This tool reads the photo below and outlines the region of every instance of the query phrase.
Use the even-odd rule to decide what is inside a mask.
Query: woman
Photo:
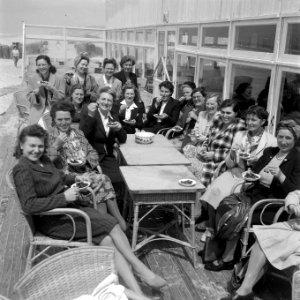
[[[137,129],[141,130],[143,126],[143,115],[145,112],[145,108],[144,104],[142,100],[140,100],[138,89],[132,84],[125,84],[122,89],[122,97],[123,99],[120,103],[119,116],[122,126],[127,133],[128,134],[134,134]]]
[[[106,211],[106,210],[117,219],[122,230],[126,231],[126,223],[120,213],[116,202],[115,193],[110,180],[106,175],[102,174],[99,164],[99,160],[97,152],[89,144],[82,131],[71,127],[73,117],[75,113],[74,106],[68,101],[62,101],[52,106],[50,113],[52,119],[53,125],[49,132],[49,147],[47,153],[50,158],[58,168],[62,169],[66,173],[77,175],[81,174],[82,181],[86,180],[92,183],[91,189],[94,189],[98,209]],[[83,162],[81,166],[74,168],[67,163],[71,160],[79,160]],[[100,172],[100,175],[92,171],[94,170]]]
[[[64,239],[69,240],[73,235],[73,224],[69,217],[64,215],[54,216],[45,216],[35,215],[51,209],[66,207],[77,208],[87,213],[90,217],[92,228],[93,243],[97,245],[113,247],[115,250],[115,263],[117,271],[127,286],[139,295],[141,300],[145,298],[133,274],[132,268],[136,273],[147,284],[154,288],[161,288],[166,284],[165,280],[156,275],[141,262],[133,253],[126,237],[118,224],[116,219],[108,214],[102,213],[88,206],[83,206],[77,203],[79,192],[77,187],[65,188],[65,184],[69,185],[75,182],[75,175],[67,175],[61,176],[60,171],[56,169],[49,159],[45,154],[47,142],[47,132],[38,125],[32,125],[24,128],[19,136],[17,148],[15,153],[19,160],[17,164],[13,169],[13,176],[17,192],[23,211],[27,214],[32,215],[36,228],[44,234],[53,238]],[[86,231],[85,224],[82,218],[74,218],[76,230],[75,240],[86,239]]]
[[[250,203],[251,206],[258,201],[265,198],[285,198],[288,193],[300,188],[300,154],[295,147],[295,143],[300,136],[300,126],[291,120],[281,121],[278,125],[276,134],[278,147],[270,147],[265,149],[263,154],[253,167],[253,172],[260,174],[260,179],[250,186],[243,192],[235,195],[240,199],[242,198]],[[239,234],[232,236],[231,240],[225,240],[226,246],[223,254],[220,260],[210,263],[205,266],[208,270],[218,271],[232,268],[234,264],[234,255],[237,244],[239,238]],[[217,209],[216,218],[216,227],[222,217],[230,208],[225,202],[221,203]],[[253,224],[259,224],[260,220],[260,211],[257,210],[254,214],[252,220]],[[263,222],[268,222],[274,216],[270,210]]]
[[[178,120],[180,112],[180,106],[179,101],[172,98],[173,90],[174,92],[174,87],[172,83],[168,81],[162,81],[159,85],[160,96],[153,99],[149,110],[147,114],[147,120],[144,125],[144,130],[155,133],[164,128],[173,127]]]
[[[285,200],[285,207],[288,213],[295,215],[296,219],[292,219],[286,222],[275,223],[269,226],[254,226],[254,230],[257,240],[251,252],[249,263],[243,283],[234,295],[224,297],[220,300],[254,300],[254,294],[252,290],[254,286],[264,274],[268,263],[277,269],[281,270],[300,265],[300,257],[299,253],[300,245],[300,224],[299,220],[300,216],[300,190],[296,190],[288,194]]]
[[[209,228],[214,229],[215,220],[214,215],[214,211],[218,206],[221,200],[230,194],[230,192],[234,185],[243,180],[242,178],[242,174],[248,167],[252,167],[255,162],[261,157],[265,148],[273,146],[273,147],[277,146],[277,142],[276,138],[265,130],[268,123],[268,112],[263,107],[257,106],[251,106],[246,113],[246,120],[247,130],[239,132],[235,135],[230,152],[228,154],[225,160],[226,166],[228,170],[215,179],[202,195],[201,200],[205,201],[210,206],[209,210],[212,210],[209,215]],[[244,158],[239,155],[244,150],[248,150],[249,157]]]
[[[135,64],[135,59],[131,56],[123,56],[120,62],[120,66],[122,70],[114,74],[113,76],[122,82],[122,86],[126,83],[130,83],[134,85],[138,88],[137,77],[138,76],[134,73],[132,71]]]
[[[71,77],[66,77],[66,93],[69,97],[71,94],[71,89],[73,85],[79,85],[83,88],[84,94],[84,101],[87,103],[96,102],[98,98],[98,85],[94,77],[90,74],[88,74],[88,65],[90,61],[88,53],[84,52],[79,54],[74,60],[75,72]]]
[[[213,124],[209,134],[204,141],[201,147],[197,147],[197,154],[196,158],[192,157],[189,157],[192,163],[191,170],[204,185],[208,186],[212,179],[214,173],[219,164],[225,159],[231,147],[234,137],[237,132],[245,130],[245,123],[242,119],[238,118],[239,108],[235,101],[228,99],[222,102],[220,106],[220,115],[216,115],[213,120]],[[198,200],[196,203],[196,213],[200,208],[200,204]]]
[[[105,58],[103,62],[103,75],[100,76],[97,80],[99,90],[106,86],[108,86],[115,92],[116,96],[116,101],[120,100],[122,86],[122,82],[120,80],[113,76],[117,67],[117,63],[115,59],[113,58]]]
[[[247,110],[250,106],[255,105],[255,101],[252,97],[252,87],[250,83],[245,82],[243,83],[242,83],[237,87],[235,91],[235,95],[233,99],[238,102],[238,104],[240,108],[240,112],[241,116],[244,120],[245,116],[245,114]]]
[[[29,124],[33,124],[37,123],[43,127],[43,128],[47,128],[50,124],[48,124],[47,119],[43,118],[43,116],[48,114],[50,110],[52,104],[57,101],[63,100],[65,95],[65,83],[64,78],[57,75],[56,72],[56,68],[52,65],[49,57],[45,55],[39,55],[36,59],[36,65],[37,67],[36,74],[26,80],[27,82],[27,90],[28,88],[27,98],[30,103]]]
[[[196,84],[195,83],[190,81],[187,81],[182,84],[181,88],[183,96],[178,99],[180,103],[181,110],[185,107],[193,107],[192,94],[193,90],[196,88]]]
[[[71,87],[70,92],[71,96],[66,99],[72,103],[73,103],[75,109],[75,113],[72,119],[74,123],[79,123],[80,121],[80,116],[82,108],[85,103],[84,98],[84,91],[81,85],[77,84],[76,84]]]
[[[185,138],[182,144],[182,150],[186,156],[196,156],[196,152],[197,146],[202,144],[206,138],[206,137],[210,131],[211,125],[212,127],[213,120],[217,113],[221,103],[221,99],[219,94],[215,93],[210,93],[204,101],[205,110],[200,112],[196,116],[195,112],[191,111],[189,116],[192,120],[195,117],[197,117],[191,134],[189,133]],[[194,96],[197,100],[198,94],[203,95],[197,91],[193,93],[193,98]],[[203,102],[201,97],[201,99],[198,105]]]
[[[113,154],[114,146],[116,138],[121,143],[125,143],[127,138],[126,132],[122,127],[117,116],[110,114],[115,100],[115,93],[108,87],[104,87],[100,92],[100,96],[96,103],[91,103],[86,107],[84,107],[82,113],[81,113],[80,128],[84,133],[89,142],[97,152],[99,157],[99,163],[104,174],[106,174],[111,180],[115,188],[119,188],[123,185],[123,181],[117,161]]]

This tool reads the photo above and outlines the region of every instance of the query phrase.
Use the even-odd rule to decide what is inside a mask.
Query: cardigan
[[[114,100],[118,101],[120,98],[122,90],[122,82],[120,80],[113,76],[112,79],[112,85],[111,89],[116,93],[116,99]],[[102,88],[106,86],[104,82],[103,76],[105,76],[104,74],[102,75],[96,79],[99,88],[98,89],[98,95]]]

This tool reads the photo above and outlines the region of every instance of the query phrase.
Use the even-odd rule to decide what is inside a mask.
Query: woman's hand
[[[254,155],[255,156],[250,156],[247,160],[247,164],[249,165],[253,165],[258,161],[258,157]]]
[[[281,182],[279,183],[283,183],[283,181],[284,181],[286,177],[283,173],[279,167],[270,166],[266,168],[263,170],[267,173],[270,173],[271,174]]]
[[[126,110],[127,106],[126,104],[122,104],[120,107],[120,111]]]
[[[112,124],[114,125],[109,125],[109,128],[113,130],[114,131],[118,131],[122,128],[122,124],[121,126],[120,122],[117,122],[117,121]]]
[[[54,143],[54,147],[57,149],[61,149],[66,142],[67,142],[67,138],[68,138],[67,134],[63,132],[60,132],[56,139]]]
[[[193,110],[189,112],[188,117],[190,119],[192,119],[197,120],[198,118],[198,117],[195,111]]]
[[[55,89],[53,85],[47,81],[41,81],[40,85],[47,89],[49,91],[53,92]]]
[[[300,205],[290,204],[288,207],[288,209],[289,213],[293,214],[297,217],[300,217]]]
[[[79,189],[76,187],[72,187],[68,189],[64,192],[65,197],[67,202],[73,202],[77,200],[79,193]]]
[[[87,107],[88,111],[88,115],[93,118],[94,117],[96,112],[98,108],[98,104],[96,103],[90,103]]]
[[[134,119],[130,120],[124,120],[123,122],[130,125],[134,126],[136,124],[136,120]]]
[[[207,161],[209,161],[213,160],[214,155],[214,151],[211,151],[207,152],[202,152],[200,153],[201,157],[202,158]]]
[[[168,118],[168,114],[164,113],[159,115],[159,119],[164,119]]]

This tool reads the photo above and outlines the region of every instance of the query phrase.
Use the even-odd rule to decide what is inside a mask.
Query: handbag
[[[225,247],[226,243],[222,240],[218,239],[214,237],[207,237],[205,241],[204,247],[202,255],[202,260],[204,264],[215,261],[216,260],[221,257],[225,249]]]

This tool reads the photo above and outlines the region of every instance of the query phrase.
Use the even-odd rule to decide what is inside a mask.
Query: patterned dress
[[[97,151],[93,149],[91,145],[89,144],[82,131],[71,127],[67,142],[63,146],[59,151],[53,145],[59,133],[58,129],[56,127],[52,127],[49,133],[49,147],[47,150],[48,155],[58,168],[63,169],[66,174],[70,173],[76,175],[79,173],[75,170],[69,169],[67,161],[69,159],[78,159],[86,161],[83,172],[84,171],[87,175],[92,183],[93,182],[99,186],[100,184],[100,188],[96,195],[96,199],[97,203],[106,202],[104,201],[115,199],[115,192],[111,182],[108,176],[104,174],[98,174],[93,170],[99,165],[99,161]]]

